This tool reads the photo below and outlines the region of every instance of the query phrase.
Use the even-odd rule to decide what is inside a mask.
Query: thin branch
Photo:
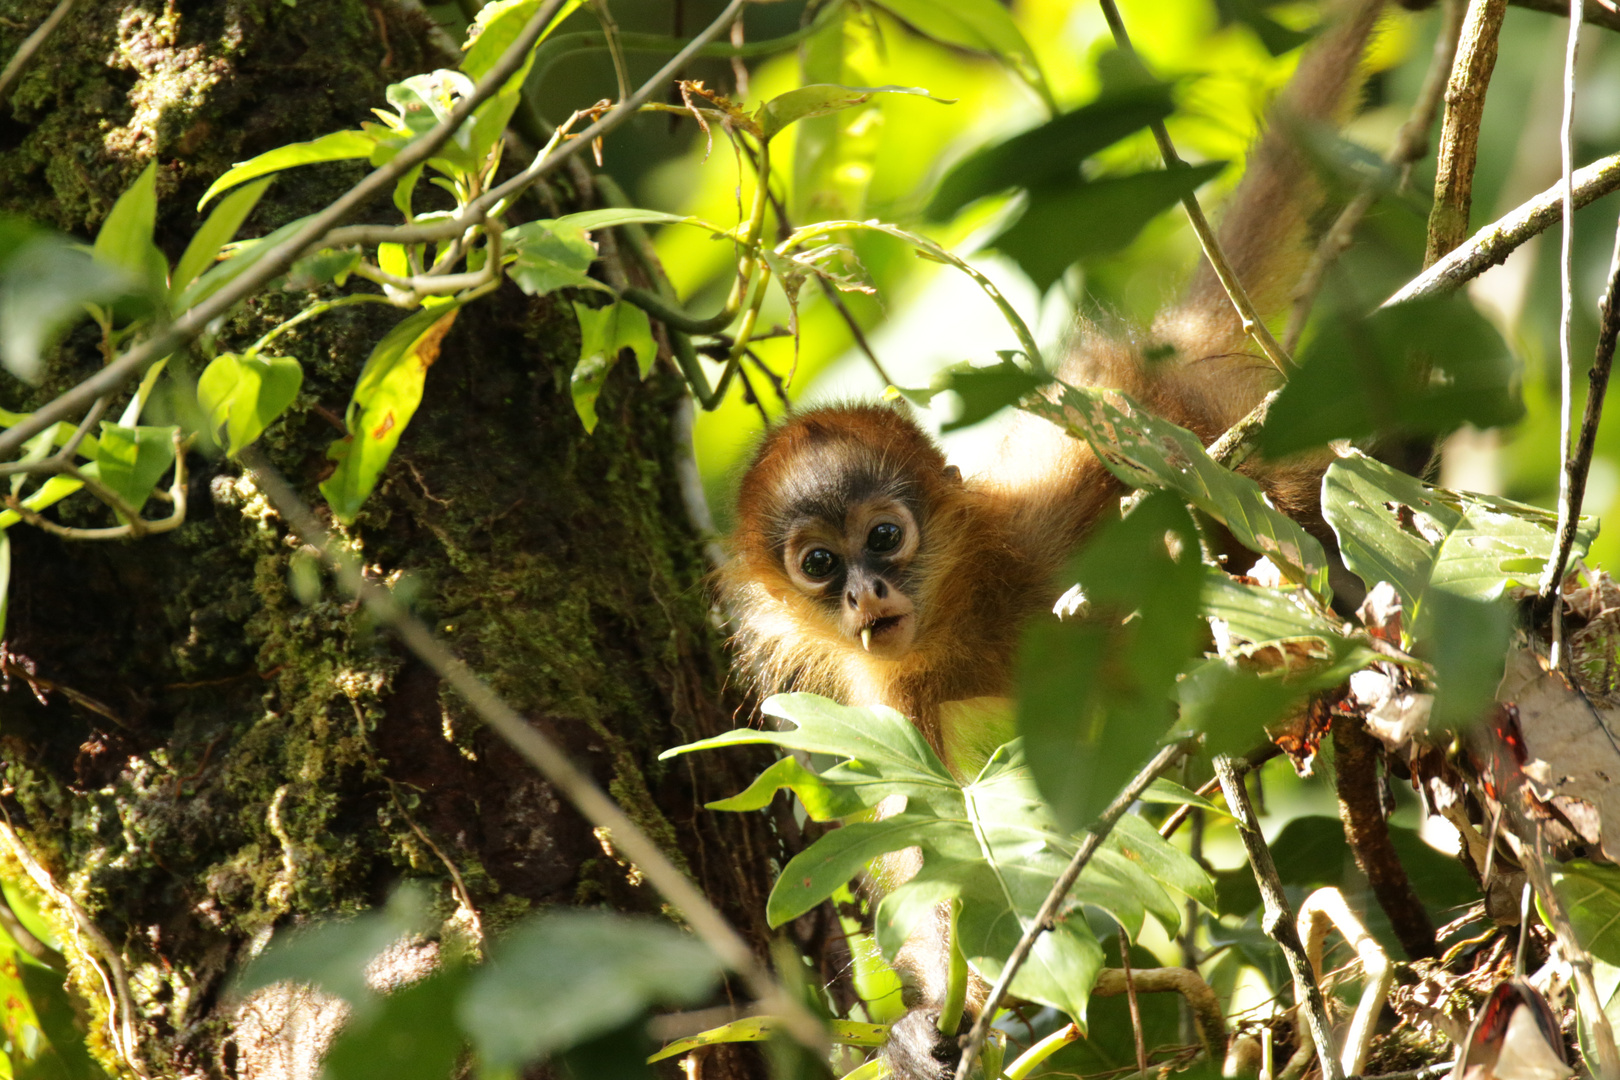
[[[0,435],[0,458],[12,454],[23,442],[55,422],[88,406],[96,397],[115,391],[157,358],[169,354],[202,332],[210,322],[281,274],[307,251],[333,244],[336,225],[416,165],[434,154],[482,101],[494,94],[521,65],[527,52],[562,2],[550,0],[467,97],[461,99],[440,124],[406,146],[393,160],[373,172],[214,295],[178,317],[169,326]],[[408,226],[424,240],[450,238],[483,221],[495,207],[553,171],[589,143],[620,125],[704,44],[725,29],[746,0],[732,0],[720,16],[628,100],[619,104],[580,134],[505,183],[486,193],[436,229]]]
[[[965,1040],[964,1047],[955,1075],[957,1080],[966,1080],[983,1045],[994,1017],[1014,978],[1027,959],[1039,934],[1052,929],[1059,908],[1080,874],[1118,821],[1152,781],[1192,749],[1192,742],[1183,740],[1164,746],[1109,805],[1083,838],[1075,855],[1059,877],[1009,957]]]
[[[1194,193],[1189,192],[1180,199],[1204,253],[1240,318],[1244,332],[1252,338],[1270,361],[1286,378],[1298,371],[1297,366],[1257,314],[1244,287],[1228,263],[1217,238]],[[1134,58],[1136,54],[1114,0],[1098,0],[1115,42],[1122,52]],[[1178,155],[1162,121],[1154,121],[1151,127],[1167,169],[1183,168],[1187,165]]]
[[[855,342],[886,386],[895,384],[878,358],[858,320],[840,295],[837,288],[817,274],[816,279],[823,293],[846,324]]]
[[[1199,1039],[1211,1061],[1220,1064],[1225,1057],[1229,1033],[1219,997],[1197,971],[1187,968],[1152,968],[1128,970],[1103,968],[1091,993],[1094,998],[1117,996],[1129,990],[1134,993],[1152,993],[1173,992],[1182,996],[1193,1016]]]
[[[1386,156],[1382,177],[1369,177],[1322,238],[1296,292],[1283,346],[1291,353],[1295,351],[1328,269],[1352,243],[1356,228],[1377,199],[1381,185],[1394,178],[1397,190],[1407,187],[1413,164],[1427,153],[1430,132],[1457,52],[1461,21],[1461,0],[1442,0],[1438,35],[1424,80],[1410,112]]]
[[[1146,1047],[1139,1002],[1129,954],[1130,944],[1129,935],[1122,924],[1117,929],[1129,1016],[1131,1021],[1138,1073],[1146,1078],[1148,1068]]]
[[[1569,493],[1569,515],[1560,517],[1557,553],[1554,558],[1552,581],[1561,581],[1573,549],[1605,396],[1620,332],[1620,227],[1618,226],[1607,285],[1600,304],[1599,317],[1599,336],[1593,365],[1588,374],[1589,386],[1578,444],[1566,467],[1565,478]]]
[[[1584,0],[1584,20],[1588,23],[1616,31],[1620,31],[1620,7],[1611,0]],[[1509,0],[1513,6],[1559,16],[1568,15],[1568,5],[1561,0]]]
[[[1563,79],[1563,109],[1560,133],[1562,194],[1562,218],[1560,253],[1560,317],[1559,332],[1560,379],[1559,447],[1560,457],[1559,534],[1572,521],[1571,452],[1573,380],[1572,326],[1574,302],[1573,263],[1574,204],[1573,181],[1573,150],[1576,97],[1576,69],[1583,12],[1582,0],[1571,0]],[[1557,669],[1564,663],[1562,604],[1552,604],[1550,664]],[[1556,549],[1545,566],[1538,593],[1544,604],[1558,589],[1563,568]]]
[[[240,455],[253,480],[298,538],[316,549],[343,588],[359,599],[375,620],[393,631],[403,644],[461,696],[481,717],[594,825],[610,832],[616,848],[632,861],[718,958],[747,982],[763,1011],[780,1016],[794,1037],[810,1047],[821,1047],[827,1040],[819,1022],[793,996],[782,989],[744,941],[687,876],[665,854],[560,748],[494,693],[482,679],[432,635],[431,631],[397,601],[391,591],[365,578],[357,562],[345,556],[289,484],[256,447],[248,447]]]
[[[1316,1047],[1324,1080],[1345,1080],[1338,1056],[1333,1053],[1334,1042],[1323,998],[1300,939],[1269,849],[1260,830],[1245,785],[1241,759],[1220,755],[1214,759],[1214,767],[1230,810],[1234,816],[1264,903],[1262,927],[1282,950],[1294,981],[1297,997]]]
[[[1433,206],[1430,213],[1424,265],[1429,266],[1456,247],[1467,236],[1480,123],[1487,90],[1497,57],[1497,41],[1508,0],[1470,0],[1446,93],[1446,106],[1438,153]]]
[[[0,74],[0,106],[5,103],[15,82],[19,79],[26,66],[54,32],[74,5],[77,0],[61,0],[38,28],[24,40]]]
[[[1453,290],[1495,265],[1502,263],[1516,248],[1561,220],[1563,216],[1563,185],[1559,182],[1489,225],[1479,230],[1463,244],[1415,277],[1380,306],[1385,307]],[[1574,173],[1574,205],[1577,210],[1620,187],[1620,153],[1598,160]]]
[[[1323,969],[1323,949],[1328,932],[1335,926],[1357,952],[1363,970],[1363,990],[1345,1040],[1341,1063],[1346,1075],[1360,1075],[1365,1065],[1378,1018],[1394,982],[1394,972],[1387,955],[1349,906],[1339,888],[1325,887],[1313,892],[1302,904],[1297,924],[1312,970],[1319,980]]]

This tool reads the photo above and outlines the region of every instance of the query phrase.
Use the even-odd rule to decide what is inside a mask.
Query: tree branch
[[[1497,57],[1497,40],[1508,0],[1470,0],[1446,91],[1446,105],[1438,154],[1433,206],[1430,213],[1424,263],[1427,268],[1458,245],[1467,234],[1480,121],[1484,109],[1486,93]]]

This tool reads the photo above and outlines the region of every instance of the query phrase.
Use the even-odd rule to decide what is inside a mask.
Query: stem
[[[373,303],[392,304],[387,298],[376,294],[353,294],[314,304],[273,328],[242,353],[244,359],[254,358],[275,339],[301,323],[340,307],[363,303]]]
[[[968,1035],[955,1075],[957,1080],[966,1080],[981,1049],[997,1010],[1008,992],[1012,981],[1027,959],[1039,934],[1052,928],[1057,911],[1078,877],[1117,822],[1152,781],[1192,749],[1194,743],[1184,740],[1163,746],[1153,758],[1109,805],[1083,838],[1075,855],[1055,883],[1009,957]],[[1328,1080],[1343,1080],[1339,1076]]]
[[[61,0],[34,32],[24,40],[0,74],[0,105],[6,101],[13,85],[19,78],[29,62],[54,32],[74,5],[77,0]]]
[[[1252,338],[1269,360],[1286,379],[1298,371],[1297,366],[1258,316],[1246,291],[1229,264],[1216,236],[1194,193],[1190,192],[1182,197],[1181,202],[1202,249],[1240,319],[1244,332]],[[1122,52],[1139,61],[1114,0],[1098,0],[1116,44]],[[1162,121],[1153,121],[1151,128],[1167,169],[1185,168],[1186,164],[1178,155]]]
[[[1080,1039],[1083,1035],[1077,1025],[1071,1023],[1036,1043],[1005,1070],[1006,1080],[1024,1080],[1036,1067],[1065,1046]]]
[[[964,952],[961,947],[958,922],[961,910],[960,898],[949,901],[948,928],[949,958],[946,994],[941,1010],[937,1026],[941,1034],[947,1038],[955,1037],[960,1025],[965,1004],[968,979],[968,967]]]
[[[1446,93],[1446,105],[1438,154],[1433,206],[1429,219],[1424,264],[1427,268],[1456,247],[1467,234],[1480,123],[1487,89],[1496,63],[1498,37],[1508,0],[1470,0]]]
[[[1141,1076],[1146,1077],[1148,1066],[1146,1049],[1140,1007],[1129,955],[1130,943],[1129,936],[1123,926],[1118,926],[1118,938],[1121,954],[1121,965],[1123,970],[1129,1015],[1132,1023],[1133,1039],[1138,1072]]]
[[[1314,978],[1269,849],[1259,828],[1244,781],[1245,768],[1241,759],[1219,754],[1214,760],[1214,767],[1229,808],[1235,819],[1264,903],[1262,927],[1282,950],[1294,981],[1296,993],[1315,1044],[1324,1080],[1345,1080],[1341,1064],[1333,1050],[1334,1043],[1322,994]]]
[[[780,1016],[793,1037],[818,1051],[827,1041],[820,1022],[759,963],[750,948],[686,875],[664,853],[560,748],[492,691],[488,685],[446,647],[384,587],[365,578],[357,561],[334,547],[330,536],[308,507],[257,447],[248,447],[240,455],[254,481],[299,539],[315,547],[341,586],[360,601],[374,619],[394,632],[403,644],[457,693],[592,824],[611,832],[615,846],[636,865],[718,958],[745,980],[765,1011]]]
[[[1582,0],[1571,0],[1563,82],[1563,112],[1560,136],[1563,216],[1560,252],[1560,313],[1559,336],[1560,370],[1560,460],[1559,531],[1560,537],[1574,517],[1571,450],[1573,363],[1571,336],[1573,311],[1573,217],[1574,209],[1573,160],[1573,132],[1576,90],[1575,84],[1580,30],[1584,12]],[[1555,668],[1566,666],[1563,636],[1563,604],[1554,602],[1551,606],[1551,635],[1550,664]],[[1547,561],[1538,592],[1542,603],[1556,596],[1564,569],[1559,557],[1560,546]]]

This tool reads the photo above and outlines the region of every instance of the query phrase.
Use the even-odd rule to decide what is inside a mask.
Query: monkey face
[[[908,569],[918,547],[920,534],[915,516],[903,501],[879,496],[851,504],[841,516],[820,515],[800,517],[789,529],[782,549],[784,568],[792,584],[822,607],[852,643],[858,642],[865,651],[883,659],[898,659],[909,651],[915,639],[916,615],[913,600],[907,595]]]

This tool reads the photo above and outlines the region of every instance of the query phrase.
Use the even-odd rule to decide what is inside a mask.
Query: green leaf
[[[314,140],[279,147],[241,163],[236,164],[212,184],[199,202],[199,210],[219,194],[231,188],[274,172],[301,165],[344,160],[368,159],[377,147],[377,137],[362,131],[346,130],[331,133]]]
[[[664,921],[577,910],[550,912],[530,918],[501,941],[489,964],[478,970],[456,1007],[457,1017],[485,1066],[513,1068],[622,1026],[651,1007],[691,1005],[705,1000],[720,978],[720,962],[704,944]]]
[[[1057,403],[1038,396],[1024,406],[1088,441],[1106,468],[1126,484],[1136,487],[1171,490],[1224,525],[1242,545],[1268,558],[1290,581],[1307,586],[1325,600],[1328,595],[1326,556],[1319,542],[1294,521],[1275,509],[1254,481],[1219,465],[1209,456],[1195,434],[1149,414],[1127,396],[1113,390],[1064,386]]]
[[[1564,904],[1581,945],[1596,958],[1611,965],[1620,965],[1620,867],[1596,864],[1586,860],[1574,860],[1557,867],[1554,872],[1554,887]]]
[[[884,898],[877,915],[878,940],[891,957],[919,918],[929,918],[939,903],[956,898],[964,902],[959,926],[970,961],[991,978],[1077,848],[1079,837],[1058,827],[1038,791],[1018,741],[996,749],[976,778],[967,784],[954,778],[905,716],[884,707],[850,708],[804,693],[769,698],[763,710],[797,725],[785,730],[737,730],[665,754],[760,742],[839,759],[823,771],[813,794],[839,807],[872,806],[891,795],[905,798],[905,810],[877,821],[854,821],[826,834],[785,866],[767,904],[767,919],[779,926],[839,892],[873,857],[914,846],[922,851],[922,872]],[[1134,929],[1148,912],[1173,930],[1181,921],[1172,891],[1213,900],[1212,884],[1199,866],[1141,821],[1116,829],[1072,890],[1070,909],[1089,903]],[[1084,919],[1076,916],[1062,920],[1013,987],[1016,993],[1066,1010],[1083,1021],[1086,998],[1103,955]],[[770,791],[793,783],[801,769],[774,765],[737,806],[757,806]]]
[[[1025,212],[990,241],[992,246],[1017,262],[1043,292],[1074,262],[1112,254],[1128,246],[1147,223],[1223,171],[1226,163],[1217,161],[1199,165],[1082,182],[1060,183],[1030,189]]]
[[[39,229],[13,234],[13,247],[0,253],[0,355],[6,369],[23,381],[33,383],[39,378],[41,355],[69,326],[85,318],[86,303],[102,305],[141,295],[142,278],[96,258],[59,235]]]
[[[732,1022],[670,1043],[648,1059],[648,1063],[679,1056],[704,1046],[726,1043],[763,1041],[784,1030],[780,1018],[769,1016],[753,1016]],[[835,1044],[868,1047],[881,1046],[888,1035],[888,1025],[835,1019],[827,1022],[829,1041]]]
[[[1018,28],[1007,8],[995,0],[882,0],[879,5],[928,37],[949,44],[990,53],[1005,63],[1040,95],[1048,110],[1055,111],[1056,104],[1034,52]]]
[[[118,198],[99,229],[93,248],[95,259],[119,268],[136,280],[160,284],[169,267],[153,242],[156,208],[155,179],[156,161],[148,165],[131,185]]]
[[[571,377],[571,390],[574,406],[587,432],[594,431],[597,421],[596,402],[607,377],[624,348],[631,349],[637,361],[641,378],[647,378],[657,354],[657,347],[652,337],[650,322],[645,311],[621,301],[596,309],[574,301],[573,306],[581,331],[580,356]]]
[[[778,791],[787,789],[797,796],[812,820],[826,822],[850,816],[868,808],[846,788],[831,786],[823,782],[820,776],[793,757],[787,755],[763,772],[747,789],[733,797],[704,804],[706,809],[741,812],[762,809],[770,803]]]
[[[865,216],[866,197],[874,174],[875,160],[884,140],[885,115],[869,103],[866,107],[800,120],[793,142],[790,218],[803,224],[831,219],[858,219]],[[879,80],[883,47],[878,21],[853,4],[824,7],[823,25],[800,46],[800,85],[821,84],[861,85]]]
[[[284,357],[242,357],[227,352],[215,358],[202,373],[197,384],[198,400],[209,421],[211,431],[229,455],[234,456],[257,439],[266,427],[283,413],[294,401],[301,385],[303,372],[298,360]]]
[[[310,218],[306,217],[288,223],[265,236],[240,243],[228,257],[205,271],[185,289],[173,306],[177,312],[192,308],[215,293],[252,267],[282,242],[293,235],[307,223]]]
[[[170,296],[177,300],[192,282],[214,262],[224,244],[232,240],[274,178],[266,178],[234,192],[219,204],[191,240],[176,267],[170,283]]]
[[[632,207],[626,208],[611,207],[568,214],[553,220],[550,224],[555,227],[575,228],[588,231],[600,228],[633,224],[698,224],[699,220],[694,217]]]
[[[540,220],[506,229],[504,236],[512,262],[507,271],[508,275],[527,295],[542,295],[564,287],[603,287],[588,277],[588,270],[597,257],[597,248],[586,235],[585,227],[556,220]]]
[[[1509,500],[1434,488],[1354,451],[1333,463],[1323,481],[1323,515],[1337,536],[1345,563],[1371,587],[1379,581],[1390,581],[1402,598],[1408,635],[1421,639],[1428,633],[1425,606],[1432,589],[1482,601],[1500,598],[1510,585],[1536,583],[1555,540],[1556,514]],[[1576,554],[1584,552],[1596,533],[1596,519],[1583,517],[1578,525]]]
[[[1148,497],[1123,521],[1110,522],[1087,543],[1065,576],[1079,582],[1091,603],[1091,615],[1079,620],[1038,619],[1026,628],[1017,669],[1018,728],[1025,741],[1034,775],[1058,822],[1072,830],[1090,823],[1144,762],[1175,720],[1170,694],[1176,677],[1196,648],[1201,631],[1197,613],[1203,574],[1196,531],[1185,508],[1172,496],[1161,494]],[[1172,536],[1179,547],[1173,555],[1166,545]]]
[[[1267,455],[1279,456],[1322,445],[1332,440],[1395,430],[1442,435],[1466,422],[1482,428],[1515,422],[1524,414],[1518,391],[1519,369],[1499,332],[1476,311],[1463,293],[1400,304],[1363,318],[1336,310],[1324,318],[1300,355],[1301,369],[1285,386],[1271,410],[1258,444]]]
[[[174,462],[175,450],[174,436],[179,428],[173,426],[155,427],[144,426],[126,427],[103,421],[100,426],[100,435],[94,456],[100,482],[122,498],[130,508],[138,513],[150,496],[157,482]]]
[[[380,476],[421,401],[427,371],[438,357],[440,345],[460,309],[455,301],[419,310],[401,322],[374,348],[361,373],[347,411],[346,422],[350,434],[330,445],[327,457],[338,462],[337,470],[319,486],[339,521],[352,522]]]
[[[826,115],[866,103],[875,93],[895,93],[921,96],[940,103],[953,104],[953,100],[936,97],[923,88],[894,86],[852,87],[829,84],[814,84],[796,88],[769,100],[761,106],[756,116],[767,141],[796,121]]]
[[[391,1080],[449,1080],[463,1048],[464,1038],[455,1021],[455,1008],[469,980],[470,970],[462,965],[443,968],[409,985],[380,997],[374,1006],[345,1024],[320,1063],[322,1080],[367,1080],[384,1075]]]
[[[1477,721],[1493,705],[1496,688],[1502,680],[1508,646],[1513,634],[1513,614],[1506,602],[1471,599],[1443,589],[1428,593],[1420,652],[1434,664],[1436,689],[1430,724],[1448,728],[1459,728]]]
[[[1174,109],[1169,86],[1157,84],[1122,89],[966,157],[945,175],[926,212],[935,220],[945,220],[972,201],[1015,188],[1039,188],[1066,182],[1079,185],[1081,161],[1138,130],[1168,117]]]
[[[473,36],[466,46],[460,72],[475,82],[492,70],[500,58],[517,39],[541,7],[539,0],[500,0],[482,7],[469,30]],[[466,143],[472,160],[481,161],[505,130],[518,105],[522,89],[534,62],[535,52],[532,48],[521,66],[494,95],[475,110]],[[582,4],[583,0],[567,0],[556,12],[536,43],[542,42]]]
[[[1052,381],[1052,377],[1044,372],[1027,370],[1004,358],[999,364],[982,367],[965,364],[955,365],[938,374],[927,394],[928,399],[943,391],[953,391],[960,397],[962,408],[960,414],[942,425],[941,432],[949,432],[978,423],[1006,407],[1015,404]],[[912,390],[908,395],[920,393]]]
[[[0,933],[0,1000],[6,1004],[0,1022],[9,1052],[0,1069],[23,1080],[105,1080],[105,1075],[90,1057],[80,1019],[69,996],[63,975],[35,960],[16,946],[9,934]]]

